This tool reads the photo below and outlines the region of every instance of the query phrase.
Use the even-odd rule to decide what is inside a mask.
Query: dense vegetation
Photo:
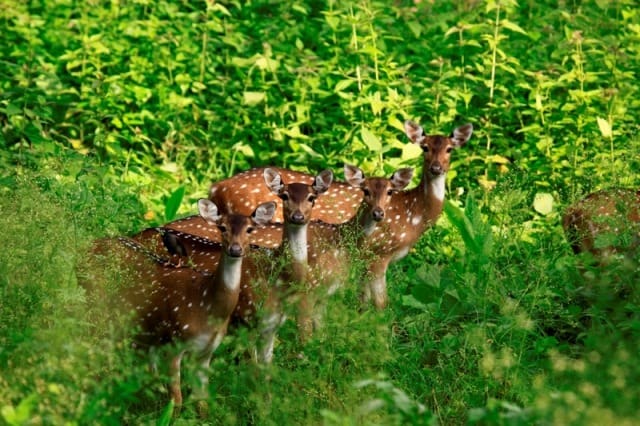
[[[325,327],[304,348],[296,344],[295,327],[288,323],[281,334],[273,366],[265,367],[242,361],[248,334],[242,330],[227,337],[212,364],[210,424],[631,424],[637,421],[640,337],[639,271],[631,264],[581,272],[585,258],[572,255],[558,220],[566,206],[591,190],[609,186],[640,187],[639,85],[640,11],[633,0],[554,1],[542,0],[285,1],[7,0],[0,2],[0,127],[0,223],[3,233],[0,255],[0,424],[168,424],[166,382],[148,374],[146,364],[131,350],[120,320],[104,306],[90,306],[76,283],[74,268],[96,236],[128,234],[191,213],[212,182],[253,166],[274,164],[314,172],[328,166],[338,172],[346,160],[373,174],[388,174],[399,166],[420,166],[420,155],[402,134],[402,121],[413,117],[431,133],[446,133],[468,121],[476,128],[469,145],[458,151],[448,181],[448,206],[437,226],[427,233],[410,255],[389,270],[391,306],[384,312],[358,309],[356,281],[331,302]],[[201,424],[188,404],[175,419],[175,424]]]

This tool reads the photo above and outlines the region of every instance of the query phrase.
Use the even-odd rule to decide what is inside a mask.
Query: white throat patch
[[[231,291],[235,291],[239,289],[240,285],[242,268],[242,257],[235,258],[224,255],[222,263],[219,267],[223,267],[223,276],[224,284],[227,289]]]
[[[295,261],[301,263],[307,263],[308,254],[307,243],[307,231],[308,225],[298,226],[293,226],[289,225],[286,229],[287,235],[289,239],[289,244],[292,256]]]
[[[429,182],[428,187],[424,189],[431,195],[440,201],[443,201],[445,197],[445,191],[446,175],[442,175],[438,176]]]

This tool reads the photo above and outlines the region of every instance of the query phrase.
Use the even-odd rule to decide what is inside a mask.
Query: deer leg
[[[370,271],[373,277],[365,288],[365,298],[367,294],[373,299],[374,306],[378,309],[385,309],[387,302],[386,275],[389,262],[381,261],[379,258],[379,262],[373,265],[370,269]]]
[[[178,355],[172,358],[170,362],[170,375],[171,379],[170,386],[170,393],[176,407],[182,406],[183,401],[181,389],[181,376],[180,372],[181,360],[184,354],[184,351],[181,351]]]
[[[298,304],[297,321],[299,336],[302,343],[306,342],[311,336],[313,332],[312,312],[314,304],[312,300],[312,296],[307,293],[302,295]]]

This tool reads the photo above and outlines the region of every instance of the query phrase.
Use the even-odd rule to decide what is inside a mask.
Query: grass
[[[287,323],[280,333],[273,366],[259,366],[245,360],[251,339],[247,330],[238,330],[226,338],[211,366],[211,424],[281,424],[293,421],[314,424],[460,424],[529,424],[534,422],[572,424],[633,423],[639,396],[634,387],[640,371],[633,359],[639,345],[640,314],[637,289],[638,269],[599,271],[587,281],[580,274],[580,259],[572,255],[555,219],[533,216],[528,206],[533,192],[514,179],[487,195],[488,203],[507,203],[513,212],[507,218],[482,204],[479,194],[470,194],[464,206],[449,205],[438,226],[428,232],[407,259],[393,265],[389,273],[390,308],[384,312],[360,311],[356,279],[330,302],[323,327],[303,348],[297,341],[295,324]],[[5,424],[42,423],[150,424],[165,419],[168,397],[163,378],[148,374],[145,360],[131,350],[122,318],[107,306],[91,305],[75,281],[74,266],[95,236],[115,227],[122,233],[133,232],[140,224],[118,223],[112,210],[140,212],[140,206],[125,185],[108,187],[88,200],[80,195],[86,183],[68,181],[56,173],[56,165],[50,171],[21,169],[2,196],[3,209],[16,213],[1,218],[5,235],[2,255],[2,331],[0,341],[2,419]],[[198,423],[195,408],[188,404],[174,421],[178,424]],[[619,279],[629,284],[623,295],[610,291]],[[532,222],[529,233],[518,230],[528,215]],[[193,368],[186,370],[185,384],[195,383]]]

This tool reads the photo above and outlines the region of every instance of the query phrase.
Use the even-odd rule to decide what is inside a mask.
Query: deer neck
[[[371,236],[375,230],[378,222],[374,221],[371,213],[370,209],[366,208],[363,203],[360,207],[355,217],[350,220],[345,226],[351,231],[357,232],[359,237],[365,239]]]
[[[234,292],[239,291],[242,273],[242,257],[232,257],[224,253],[221,258],[216,274],[216,283],[220,284],[221,283],[226,291]]]
[[[285,228],[283,245],[288,242],[289,249],[294,262],[300,264],[307,264],[308,256],[307,242],[308,224],[298,225],[286,224]]]
[[[419,202],[422,212],[425,225],[429,221],[430,221],[438,217],[442,211],[445,197],[446,187],[446,174],[442,174],[434,177],[428,171],[425,167],[420,185],[410,192],[414,192],[414,197],[421,201]]]

